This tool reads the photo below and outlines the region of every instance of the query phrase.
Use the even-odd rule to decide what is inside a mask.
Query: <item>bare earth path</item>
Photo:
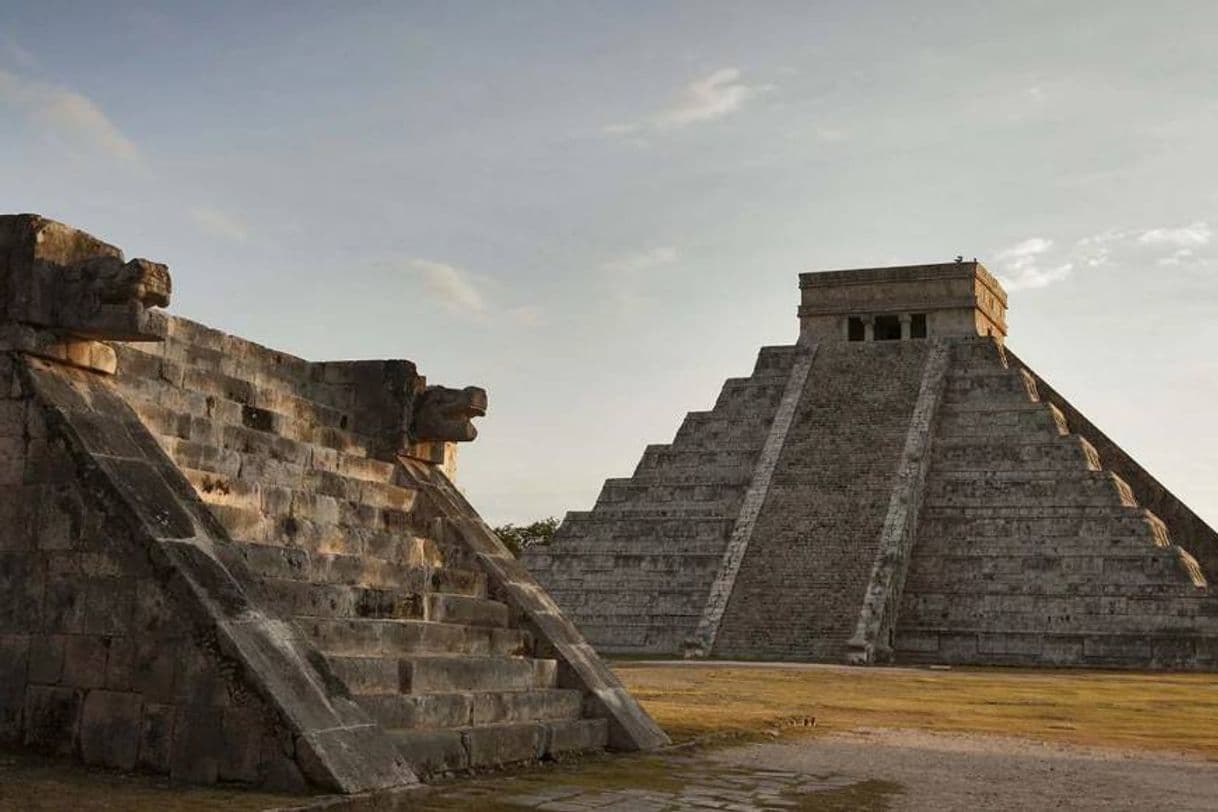
[[[1089,810],[1218,810],[1218,764],[1194,757],[1044,743],[989,735],[929,733],[922,731],[876,729],[733,748],[714,754],[712,759],[737,767],[750,767],[896,783],[901,791],[886,796],[874,808],[922,810],[1031,810],[1054,809]]]

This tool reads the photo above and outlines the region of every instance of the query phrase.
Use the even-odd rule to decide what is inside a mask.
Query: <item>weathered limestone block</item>
[[[4,321],[50,329],[80,337],[108,340],[159,340],[163,335],[163,324],[153,317],[152,308],[168,306],[172,286],[166,266],[139,258],[125,262],[121,251],[84,233],[36,215],[0,215],[0,256],[6,258],[0,268],[0,307]]]

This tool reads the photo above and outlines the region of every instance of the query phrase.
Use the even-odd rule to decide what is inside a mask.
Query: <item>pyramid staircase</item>
[[[505,603],[488,596],[487,576],[446,537],[446,520],[429,507],[408,467],[368,456],[372,440],[357,431],[351,389],[343,387],[341,365],[310,364],[181,319],[172,319],[165,343],[117,345],[119,370],[114,382],[228,533],[234,554],[242,560],[269,605],[281,616],[291,618],[366,711],[390,733],[413,768],[422,774],[498,765],[606,747],[607,721],[585,717],[582,692],[557,687],[557,661],[535,655],[534,641]]]

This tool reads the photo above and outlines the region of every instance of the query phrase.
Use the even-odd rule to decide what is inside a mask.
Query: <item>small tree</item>
[[[529,524],[520,526],[509,523],[494,528],[495,532],[513,554],[519,557],[523,551],[533,546],[549,544],[559,524],[559,520],[554,517],[548,517]]]

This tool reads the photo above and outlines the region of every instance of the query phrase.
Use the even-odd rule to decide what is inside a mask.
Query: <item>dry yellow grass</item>
[[[842,731],[866,726],[1009,735],[1080,744],[1183,751],[1218,760],[1218,675],[1142,673],[1065,670],[969,669],[938,671],[908,669],[772,668],[742,665],[664,666],[622,661],[614,665],[618,676],[674,739],[684,740],[723,731],[751,732],[796,717],[816,717],[816,731]]]

